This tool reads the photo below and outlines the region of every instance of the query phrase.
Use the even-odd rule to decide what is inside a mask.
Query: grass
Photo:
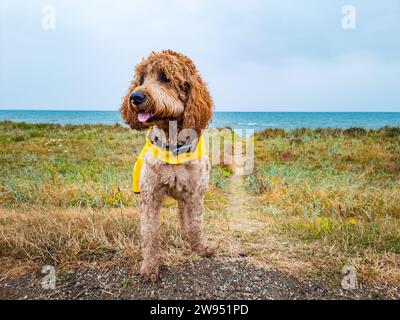
[[[56,125],[1,122],[0,127],[0,200],[4,207],[14,207],[24,204],[44,207],[53,206],[64,208],[75,207],[96,209],[134,207],[138,206],[138,197],[133,195],[132,186],[132,172],[134,162],[144,143],[144,134],[127,130],[119,126],[64,126]],[[230,173],[225,169],[218,166],[213,166],[211,181],[216,188],[223,189],[227,187]]]
[[[212,166],[209,189],[205,198],[206,233],[210,240],[219,245],[221,256],[244,256],[262,266],[277,268],[295,275],[317,277],[340,284],[342,267],[348,262],[356,267],[359,282],[400,286],[400,128],[386,127],[378,130],[352,129],[300,129],[289,131],[270,129],[255,134],[255,172],[242,178],[234,175],[231,167],[223,164]],[[23,268],[33,268],[46,263],[61,266],[94,262],[106,265],[127,264],[137,271],[140,255],[138,198],[131,190],[131,175],[134,162],[144,143],[144,134],[119,126],[86,125],[78,126],[6,122],[0,122],[0,271],[9,275]],[[163,264],[173,266],[198,259],[181,239],[174,200],[166,199],[163,204],[161,233]]]
[[[131,176],[132,164],[139,150],[140,144],[144,141],[143,135],[132,133],[118,126],[113,127],[97,126],[71,126],[18,124],[9,122],[2,122],[0,132],[1,169],[0,182],[0,199],[5,206],[12,207],[21,204],[26,204],[38,206],[54,206],[66,208],[71,206],[93,208],[105,208],[137,205],[137,198],[132,196],[131,183]]]
[[[268,129],[255,135],[255,173],[245,178],[245,188],[257,204],[258,220],[268,221],[270,226],[268,230],[287,243],[273,249],[282,251],[285,247],[292,247],[296,257],[292,264],[306,266],[306,270],[327,275],[332,271],[336,272],[336,278],[341,267],[349,262],[357,266],[358,275],[363,280],[368,282],[391,283],[400,284],[400,129],[387,127],[377,130],[367,130],[360,128],[353,128],[345,130],[335,129],[300,129],[287,132],[283,130]],[[253,244],[260,236],[261,232],[257,232],[248,242]],[[286,261],[288,268],[296,269],[296,265],[290,265],[290,261]],[[256,254],[262,260],[263,250]]]

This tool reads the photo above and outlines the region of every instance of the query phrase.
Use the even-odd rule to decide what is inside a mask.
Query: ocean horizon
[[[210,127],[229,127],[240,130],[247,129],[258,131],[267,128],[280,128],[289,130],[303,127],[308,128],[328,128],[326,127],[339,128],[362,127],[368,129],[376,129],[385,126],[400,126],[400,112],[215,112]],[[0,121],[10,120],[16,122],[39,123],[52,123],[64,125],[70,124],[74,125],[93,124],[107,124],[105,125],[124,124],[118,111],[96,111],[74,110],[0,110]]]

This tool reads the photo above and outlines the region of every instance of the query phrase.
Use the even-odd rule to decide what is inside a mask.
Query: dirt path
[[[61,280],[54,291],[41,289],[40,280],[33,275],[17,279],[11,279],[0,282],[0,299],[304,299],[333,298],[333,295],[317,283],[310,282],[302,283],[298,279],[284,275],[277,271],[259,268],[247,263],[244,259],[222,260],[201,259],[194,265],[162,269],[162,278],[157,282],[153,284],[145,282],[125,268],[118,267],[111,270],[105,270],[96,266],[75,270],[71,270],[58,275]]]
[[[255,231],[259,228],[266,226],[253,218],[254,214],[254,210],[253,206],[255,202],[253,198],[245,191],[244,180],[243,175],[240,174],[244,168],[244,164],[238,166],[234,166],[233,173],[231,177],[230,190],[230,204],[227,210],[230,216],[229,221],[231,230],[246,233],[250,233]]]

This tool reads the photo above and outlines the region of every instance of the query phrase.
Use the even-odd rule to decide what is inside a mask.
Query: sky
[[[247,1],[187,0],[0,0],[0,109],[117,110],[132,78],[135,65],[152,51],[171,49],[181,52],[192,58],[210,89],[217,111],[400,111],[400,1],[396,0],[302,0],[251,0]],[[352,5],[356,14],[351,16],[341,11],[345,5]],[[348,22],[356,28],[343,28],[342,22]]]

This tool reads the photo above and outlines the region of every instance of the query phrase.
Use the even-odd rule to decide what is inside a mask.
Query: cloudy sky
[[[135,64],[152,51],[169,48],[184,53],[193,59],[210,88],[218,111],[400,111],[400,0],[354,0],[350,1],[292,0],[235,1],[203,0],[29,0],[0,0],[0,109],[71,109],[116,110],[132,76]],[[342,24],[342,7],[349,4],[356,8],[356,29],[343,29]],[[55,19],[47,19],[54,8]]]

